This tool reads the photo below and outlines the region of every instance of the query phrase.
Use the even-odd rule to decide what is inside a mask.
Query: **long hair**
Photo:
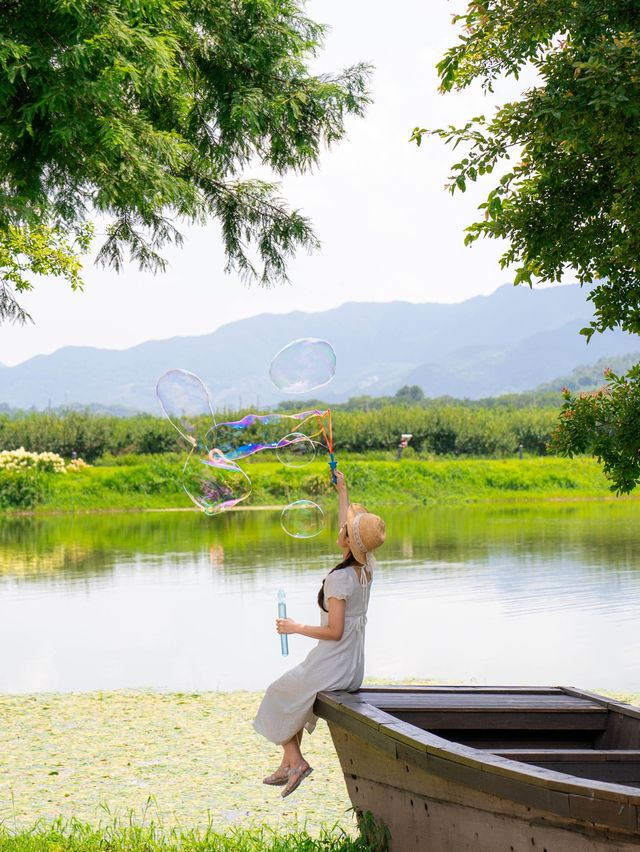
[[[350,549],[344,559],[337,565],[329,573],[351,566],[359,565],[360,564],[355,558]],[[328,612],[325,606],[324,587],[324,579],[322,585],[318,593],[317,600],[320,607],[324,612]]]

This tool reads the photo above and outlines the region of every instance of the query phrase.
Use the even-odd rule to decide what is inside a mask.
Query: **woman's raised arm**
[[[349,504],[348,492],[346,482],[344,475],[340,470],[335,470],[335,476],[336,480],[334,484],[338,494],[338,506],[339,510],[338,521],[340,528],[347,522],[347,511]]]

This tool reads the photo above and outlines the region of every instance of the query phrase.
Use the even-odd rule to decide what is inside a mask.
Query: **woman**
[[[262,783],[275,786],[286,785],[281,797],[289,796],[312,771],[300,748],[303,730],[313,732],[317,719],[312,710],[318,692],[336,690],[355,691],[361,686],[364,672],[364,628],[375,564],[373,553],[385,540],[385,525],[381,518],[368,512],[359,504],[349,504],[346,483],[342,474],[336,471],[336,487],[339,499],[339,532],[337,543],[342,550],[344,558],[326,577],[318,594],[318,603],[321,609],[321,626],[304,626],[289,618],[276,620],[276,631],[281,634],[297,634],[319,640],[303,662],[282,676],[269,686],[254,721],[256,731],[284,749],[280,767]]]

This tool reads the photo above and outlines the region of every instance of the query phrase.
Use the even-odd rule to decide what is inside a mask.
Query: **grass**
[[[359,852],[380,847],[371,847],[362,837],[352,838],[338,827],[321,830],[318,836],[312,836],[305,828],[289,831],[275,831],[267,826],[218,832],[210,827],[203,829],[173,829],[166,834],[160,826],[152,823],[148,826],[122,823],[116,820],[106,825],[93,826],[75,819],[69,820],[58,819],[49,825],[36,825],[30,829],[14,832],[0,826],[0,852],[104,852],[105,848],[113,852]]]
[[[343,456],[340,465],[348,480],[352,493],[359,501],[376,505],[421,506],[474,503],[510,503],[611,498],[612,493],[598,463],[590,458],[565,459],[550,457],[534,457],[522,459],[408,459],[400,461]],[[74,473],[46,475],[45,498],[37,508],[38,512],[189,508],[193,506],[181,487],[181,458],[177,455],[160,456],[131,456]],[[304,468],[290,468],[274,462],[249,462],[244,466],[252,480],[253,491],[245,506],[282,505],[302,497],[322,503],[334,498],[325,464],[316,462]]]

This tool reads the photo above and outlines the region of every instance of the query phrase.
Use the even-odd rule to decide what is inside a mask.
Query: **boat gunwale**
[[[373,729],[382,735],[424,754],[473,770],[505,777],[513,781],[561,794],[611,801],[636,808],[638,824],[640,830],[640,790],[626,785],[580,778],[554,770],[527,764],[455,742],[401,720],[363,699],[368,693],[397,691],[408,693],[413,687],[398,689],[394,687],[366,687],[355,693],[341,691],[318,693],[315,712],[322,717],[322,704],[338,709],[362,725]],[[630,710],[625,714],[640,718],[640,709],[572,688],[556,687],[551,694],[570,694],[595,701],[610,711]],[[483,687],[465,687],[470,694],[482,694]],[[438,688],[438,693],[455,692],[455,687]],[[432,772],[439,775],[435,760]],[[505,686],[504,693],[515,691]],[[496,688],[492,688],[491,694],[495,694]],[[429,687],[420,690],[423,694]]]

